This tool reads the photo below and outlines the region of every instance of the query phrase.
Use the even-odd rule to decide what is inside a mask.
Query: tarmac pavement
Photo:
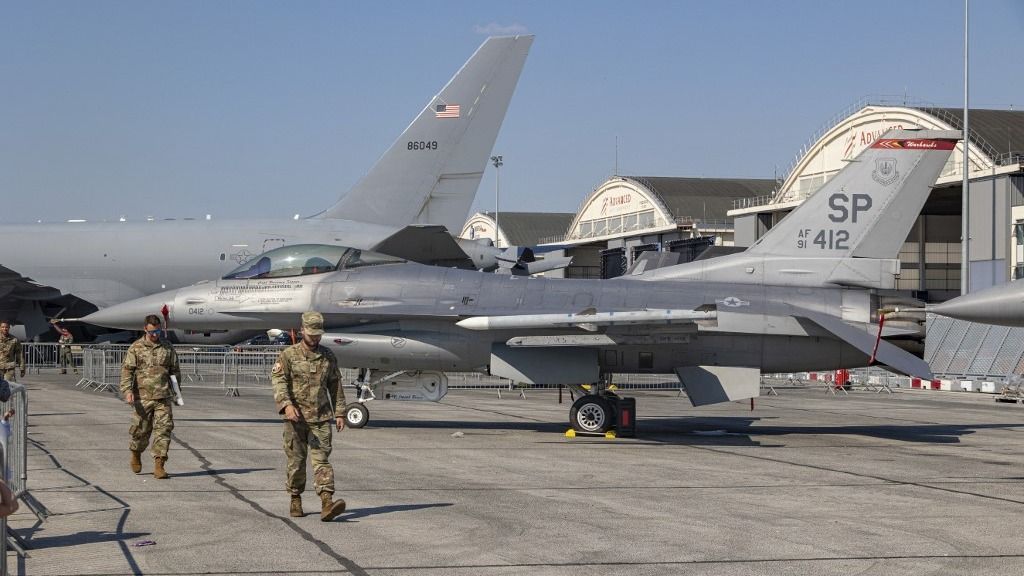
[[[319,522],[319,500],[310,488],[305,495],[306,518],[289,518],[281,424],[267,392],[226,398],[214,390],[186,390],[186,406],[174,409],[176,425],[168,466],[170,480],[154,480],[148,453],[141,475],[128,470],[129,408],[109,393],[77,390],[71,377],[47,375],[27,377],[30,408],[29,488],[53,514],[40,524],[24,507],[9,522],[33,547],[27,560],[9,556],[11,574],[237,574],[508,575],[999,574],[1024,574],[1024,543],[1019,526],[1024,506],[1024,405],[994,403],[991,396],[935,392],[830,396],[820,389],[784,390],[756,401],[695,408],[675,392],[637,392],[639,438],[564,437],[570,400],[559,406],[555,391],[528,391],[528,399],[486,391],[452,391],[441,404],[371,401],[369,427],[336,434],[333,457],[338,494],[348,501],[348,510],[333,523]]]

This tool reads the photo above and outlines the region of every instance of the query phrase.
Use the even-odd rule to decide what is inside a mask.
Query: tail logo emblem
[[[898,180],[900,175],[897,169],[897,162],[895,158],[880,158],[875,160],[875,168],[872,173],[872,177],[875,181],[884,186],[889,186]]]

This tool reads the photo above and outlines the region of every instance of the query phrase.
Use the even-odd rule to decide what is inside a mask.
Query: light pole
[[[496,169],[495,192],[495,212],[494,217],[495,233],[494,246],[499,248],[499,238],[500,234],[499,221],[500,177],[500,168],[503,164],[503,157],[500,155],[494,155],[490,159]]]
[[[969,161],[969,90],[968,21],[969,9],[968,0],[964,0],[964,98],[963,121],[963,166],[962,189],[962,232],[961,255],[961,294],[967,294],[970,289],[970,216],[969,185],[970,181],[969,172],[970,168]]]

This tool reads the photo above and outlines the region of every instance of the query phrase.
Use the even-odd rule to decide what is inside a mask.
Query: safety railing
[[[8,530],[6,516],[0,516],[0,576],[7,576],[8,572],[7,565],[8,540],[7,536]],[[5,470],[7,465],[6,451],[4,447],[0,446],[0,467]]]
[[[95,347],[84,347],[82,351],[82,376],[75,386],[91,389],[106,391],[117,391],[120,381],[120,372],[127,346],[97,346]]]
[[[0,458],[0,472],[16,499],[20,500],[37,518],[41,522],[49,515],[49,511],[40,503],[32,497],[28,487],[28,441],[27,428],[28,402],[26,388],[20,384],[10,383],[11,396],[4,402],[0,402],[0,450],[3,454]],[[13,549],[21,555],[25,555],[26,543],[15,533],[8,530],[5,521],[0,524],[0,532],[3,536],[0,540],[0,555],[3,559],[0,575],[6,574],[6,552],[8,548]]]
[[[280,353],[279,351],[232,351],[222,355],[221,385],[226,395],[239,396],[242,389],[259,389],[268,390],[272,388],[270,380],[272,369]]]

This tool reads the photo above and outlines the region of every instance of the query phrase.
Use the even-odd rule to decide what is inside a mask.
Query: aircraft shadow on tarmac
[[[411,429],[448,429],[466,431],[470,430],[477,431],[493,431],[510,430],[561,433],[569,426],[565,423],[557,423],[534,421],[497,422],[483,421],[433,420],[385,420],[371,419],[366,428]]]
[[[1020,428],[1020,423],[950,424],[906,424],[811,426],[787,426],[761,425],[762,420],[768,419],[741,417],[718,417],[714,418],[664,418],[646,421],[642,419],[638,421],[638,437],[653,441],[700,445],[765,445],[761,440],[789,435],[820,436],[847,435],[919,443],[947,444],[960,442],[962,436],[988,429],[1011,429]]]
[[[244,474],[263,471],[271,471],[275,468],[226,468],[220,469],[199,470],[190,472],[173,472],[170,476],[179,478],[184,477],[207,476],[218,476],[236,474]]]
[[[452,503],[428,503],[424,504],[408,504],[361,508],[350,510],[338,517],[338,520],[343,521],[355,520],[361,518],[396,512],[404,512],[431,508],[452,506]]]
[[[56,536],[35,537],[31,538],[31,546],[33,550],[51,548],[110,542],[119,542],[149,536],[149,532],[127,532],[119,533],[104,531],[84,531],[66,535]]]
[[[911,424],[808,426],[778,426],[761,424],[775,418],[735,417],[685,417],[638,418],[636,440],[666,444],[727,446],[764,446],[768,438],[792,435],[816,436],[848,435],[909,442],[942,444],[959,443],[961,437],[986,429],[1013,429],[1021,427],[1019,423],[953,424]],[[371,420],[367,428],[410,429],[447,429],[455,431],[530,431],[560,435],[568,429],[568,423],[525,421],[503,422],[468,421],[393,420]]]

